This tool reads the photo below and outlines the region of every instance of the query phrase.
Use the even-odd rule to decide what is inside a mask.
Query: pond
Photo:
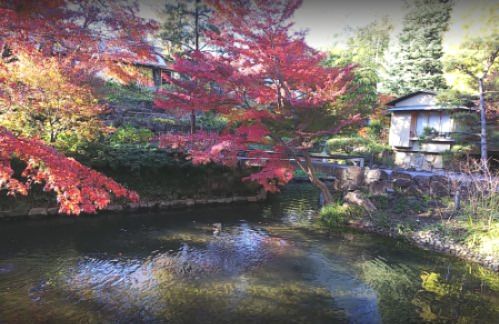
[[[231,323],[390,323],[457,322],[496,323],[499,316],[499,276],[473,264],[414,248],[404,242],[353,231],[326,232],[313,226],[318,194],[310,185],[291,184],[279,195],[264,203],[240,205],[195,208],[183,210],[101,215],[97,216],[0,223],[0,323],[66,322]]]

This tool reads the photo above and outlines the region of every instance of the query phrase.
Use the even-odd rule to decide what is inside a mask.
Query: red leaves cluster
[[[96,72],[101,71],[107,67],[116,71],[116,61],[129,62],[153,57],[151,47],[146,41],[148,34],[156,28],[156,24],[136,16],[139,9],[137,2],[126,0],[105,1],[83,0],[9,0],[0,2],[0,52],[11,51],[11,56],[4,60],[4,64],[11,64],[21,52],[42,62],[45,57],[57,60],[58,70],[67,77],[68,83],[61,91],[70,91],[90,79]],[[76,214],[83,212],[91,213],[106,206],[110,202],[111,194],[134,201],[138,199],[137,194],[127,190],[112,180],[82,165],[73,159],[67,158],[50,147],[35,139],[21,138],[15,136],[5,128],[0,128],[0,190],[5,189],[12,193],[27,194],[31,183],[44,183],[44,190],[56,192],[61,213]],[[16,100],[17,105],[32,105],[36,107],[41,104],[32,94],[34,90],[21,83],[11,84],[7,78],[0,78],[0,95],[5,101]],[[27,166],[22,175],[24,182],[14,179],[10,161],[14,157],[26,162]],[[76,119],[79,109],[75,109]]]
[[[200,132],[192,134],[166,134],[159,137],[159,141],[160,147],[166,147],[185,152],[187,159],[191,159],[194,165],[201,165],[211,163],[217,163],[228,166],[235,166],[237,163],[237,157],[239,152],[243,147],[239,139],[229,135],[220,135],[216,133]]]
[[[18,138],[3,128],[0,128],[0,189],[8,190],[10,194],[18,193],[22,195],[26,195],[32,183],[44,183],[44,190],[56,192],[61,213],[72,214],[79,214],[80,212],[91,213],[103,208],[109,204],[111,197],[111,192],[116,197],[122,197],[134,201],[138,200],[137,194],[126,189],[111,179],[82,165],[73,159],[68,158],[37,140]],[[28,164],[21,175],[27,181],[23,182],[13,178],[13,171],[9,162],[13,156]]]
[[[168,135],[162,141],[164,146],[169,145],[175,148],[182,148],[195,163],[219,162],[224,164],[230,158],[238,157],[231,150],[237,149],[241,152],[248,152],[254,158],[249,164],[261,168],[246,180],[257,181],[268,191],[274,191],[291,179],[293,167],[288,161],[310,147],[312,140],[337,131],[357,118],[342,115],[338,122],[326,129],[309,128],[308,112],[325,111],[324,106],[338,99],[347,89],[353,67],[341,68],[327,68],[322,64],[324,55],[305,44],[303,33],[292,33],[290,18],[301,4],[302,0],[257,0],[241,1],[205,0],[215,10],[211,22],[219,31],[206,32],[206,41],[211,52],[196,51],[175,58],[173,69],[181,75],[182,79],[170,79],[171,87],[159,92],[155,102],[158,108],[173,111],[179,108],[184,111],[214,111],[227,117],[230,121],[226,130],[214,140],[213,135],[201,134],[192,136]],[[254,144],[266,145],[275,152],[271,154],[262,150],[253,150]],[[341,119],[351,120],[342,124]]]

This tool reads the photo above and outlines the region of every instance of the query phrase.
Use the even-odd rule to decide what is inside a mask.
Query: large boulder
[[[359,185],[361,185],[363,181],[364,177],[364,173],[363,169],[357,166],[350,166],[345,169],[346,171],[346,175],[347,179]]]
[[[366,168],[364,171],[364,183],[368,185],[375,182],[383,180],[387,180],[389,177],[386,171],[378,169],[370,169]]]
[[[373,195],[384,195],[393,190],[393,185],[391,181],[383,180],[381,181],[374,182],[370,184],[369,185],[369,192]]]
[[[399,171],[393,171],[391,174],[391,178],[394,180],[401,179],[412,180],[412,176],[408,173],[403,172]]]
[[[393,180],[393,187],[396,189],[404,190],[408,188],[413,184],[413,180],[412,179],[408,179],[398,178]]]
[[[413,179],[415,183],[421,192],[425,193],[429,193],[430,191],[430,176],[421,175],[417,175],[413,177]]]
[[[443,176],[432,176],[430,182],[430,195],[438,197],[450,196],[450,191],[449,180],[447,177]]]
[[[357,205],[365,209],[366,211],[371,212],[375,211],[376,209],[375,205],[361,192],[357,190],[356,191],[352,191],[347,193],[344,197],[344,201],[348,203]]]

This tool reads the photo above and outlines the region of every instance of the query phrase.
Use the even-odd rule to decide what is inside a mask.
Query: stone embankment
[[[335,190],[348,191],[359,190],[365,190],[374,195],[385,194],[396,190],[411,195],[429,195],[433,197],[439,197],[452,196],[459,189],[462,196],[466,195],[467,190],[470,179],[465,175],[449,175],[426,172],[418,172],[399,170],[372,169],[353,166],[346,167],[336,165],[319,163],[315,165],[318,171],[325,175],[325,179],[334,180],[332,185]]]
[[[138,203],[132,203],[112,204],[107,206],[103,211],[115,212],[124,211],[131,211],[141,209],[167,209],[187,207],[202,205],[210,205],[236,203],[246,203],[262,201],[267,199],[267,193],[262,190],[258,194],[251,196],[237,196],[221,198],[182,199],[172,200],[143,200]],[[5,219],[29,217],[36,218],[46,216],[55,215],[59,212],[57,207],[37,207],[21,212],[17,210],[8,211],[10,210],[0,211],[0,219],[4,218]]]

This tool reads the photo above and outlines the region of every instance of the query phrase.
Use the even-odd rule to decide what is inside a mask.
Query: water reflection
[[[209,208],[145,215],[112,216],[11,224],[0,227],[0,323],[49,322],[116,322],[231,323],[235,322],[326,323],[474,322],[493,323],[499,316],[499,277],[485,269],[439,255],[415,249],[403,243],[356,232],[340,232],[329,236],[309,227],[316,205],[316,193],[313,188],[300,186],[290,189],[266,204],[225,208]]]

